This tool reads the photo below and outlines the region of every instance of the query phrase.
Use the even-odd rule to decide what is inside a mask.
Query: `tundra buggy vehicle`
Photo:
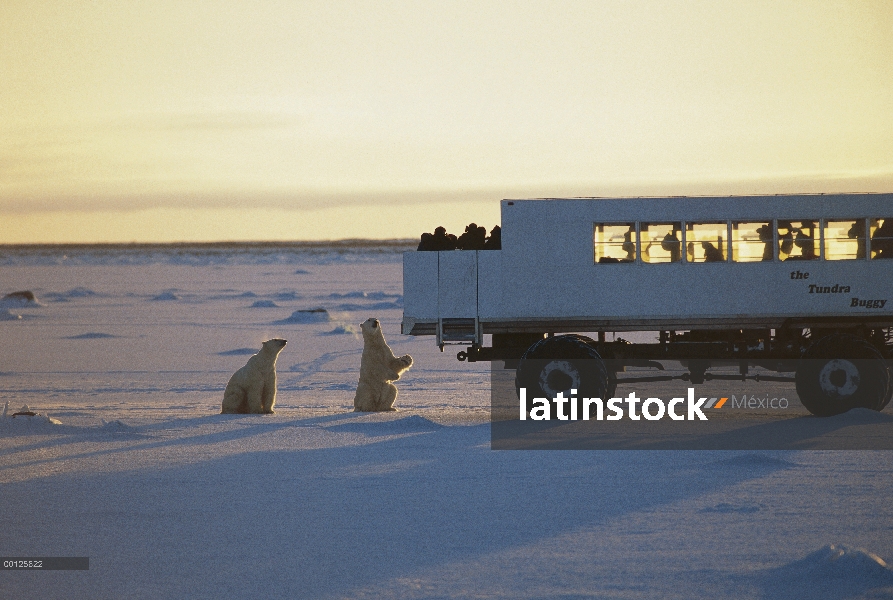
[[[464,344],[458,360],[477,361],[505,360],[507,368],[516,367],[516,385],[549,397],[573,387],[593,397],[611,397],[618,383],[682,379],[697,384],[711,379],[795,381],[799,399],[813,415],[834,415],[858,406],[882,411],[893,393],[890,356],[893,349],[893,194],[841,194],[722,197],[613,198],[505,200],[501,204],[501,248],[497,250],[414,251],[404,253],[404,335],[434,335],[437,345]],[[663,368],[663,361],[679,361],[688,372],[680,376],[620,377],[628,366]],[[607,332],[655,332],[652,343],[630,343]],[[711,367],[738,366],[739,375],[710,373]],[[789,375],[749,374],[751,366]],[[492,335],[492,346],[483,345],[486,334]]]

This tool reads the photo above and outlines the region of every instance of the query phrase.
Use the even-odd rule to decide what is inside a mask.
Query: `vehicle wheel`
[[[881,411],[888,405],[893,395],[893,360],[888,359],[886,362],[887,380],[888,384],[886,394],[877,410]]]
[[[813,414],[819,416],[832,416],[858,407],[881,410],[889,399],[891,382],[886,362],[880,352],[865,339],[849,334],[832,334],[818,340],[803,353],[796,372],[796,390],[803,405]]]
[[[542,339],[527,349],[522,357],[516,372],[515,384],[517,389],[526,388],[528,398],[540,397],[550,399],[562,391],[566,397],[571,397],[571,389],[576,389],[576,397],[599,398],[606,399],[609,386],[609,378],[605,364],[593,346],[594,341],[587,337],[576,335],[563,335]]]
[[[607,400],[616,396],[616,389],[618,384],[618,380],[616,372],[617,371],[609,370],[607,372],[608,379],[608,383],[607,388],[605,394],[604,400],[608,401]]]
[[[605,400],[615,397],[618,380],[616,367],[613,354],[609,350],[600,352],[600,355],[605,364],[608,379],[608,383],[605,395]]]

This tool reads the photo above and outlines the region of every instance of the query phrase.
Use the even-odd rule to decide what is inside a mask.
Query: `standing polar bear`
[[[278,355],[286,344],[286,340],[276,338],[264,342],[260,351],[249,359],[246,365],[235,372],[230,379],[226,387],[222,404],[222,413],[261,413],[272,414],[276,398],[276,372],[275,368]]]
[[[409,354],[396,358],[384,339],[380,323],[377,319],[371,318],[361,324],[364,346],[362,354],[359,380],[354,401],[355,411],[396,411],[393,406],[399,390],[391,382],[399,380],[401,373],[412,367],[413,359]]]

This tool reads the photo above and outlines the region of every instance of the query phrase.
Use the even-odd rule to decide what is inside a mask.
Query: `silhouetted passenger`
[[[485,250],[501,250],[501,229],[499,225],[496,225],[491,231],[489,237],[486,239],[484,247]]]
[[[800,259],[804,260],[810,260],[818,258],[815,245],[814,232],[815,224],[811,221],[805,221],[801,223],[801,227],[797,232],[794,243],[801,251]]]
[[[774,256],[773,249],[773,233],[769,224],[763,225],[756,230],[760,241],[764,243],[764,248],[762,258],[763,261],[772,261]]]
[[[681,242],[676,231],[671,231],[664,237],[661,243],[661,248],[670,254],[670,262],[676,262],[681,260]]]
[[[479,226],[472,222],[465,228],[465,232],[458,239],[456,243],[456,247],[461,250],[483,250],[485,246],[485,242],[487,233],[485,228]]]
[[[433,235],[430,233],[423,233],[419,244],[416,251],[428,251],[432,250],[433,240]]]
[[[704,251],[705,262],[724,262],[725,260],[723,253],[710,242],[705,241],[701,244]]]
[[[626,258],[619,259],[619,262],[634,262],[636,254],[636,245],[632,238],[634,231],[630,230],[624,234],[624,243],[622,244],[622,248],[627,254]]]
[[[426,233],[422,234],[420,243],[417,249],[419,251],[433,251],[452,250],[456,249],[456,236],[446,233],[445,227],[436,227],[434,234]]]
[[[866,236],[865,219],[857,219],[847,232],[848,238],[855,239],[857,240],[857,251],[856,258],[865,258]],[[828,251],[826,245],[826,252]]]
[[[781,259],[786,260],[793,250],[794,245],[793,228],[791,221],[778,220],[779,255]]]
[[[889,259],[893,258],[893,218],[885,218],[882,225],[875,231],[871,238],[872,259]]]

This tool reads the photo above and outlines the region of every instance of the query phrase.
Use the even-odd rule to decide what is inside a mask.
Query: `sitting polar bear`
[[[287,343],[285,339],[272,339],[264,342],[260,351],[249,359],[246,365],[235,372],[230,379],[226,387],[222,404],[222,413],[263,413],[272,414],[276,396],[276,360],[279,353]]]
[[[390,382],[399,380],[400,374],[412,366],[413,360],[409,354],[396,358],[384,339],[380,323],[377,319],[371,318],[361,324],[364,346],[361,360],[360,375],[354,401],[355,411],[396,411],[393,406],[399,390]]]

